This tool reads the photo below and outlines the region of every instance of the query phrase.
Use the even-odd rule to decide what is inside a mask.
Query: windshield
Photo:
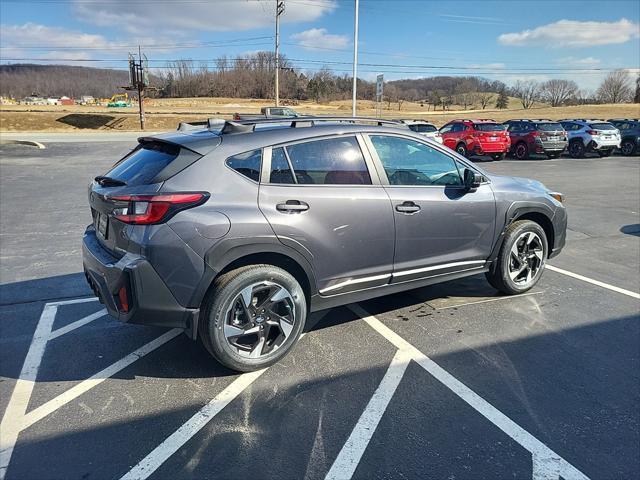
[[[507,127],[504,125],[493,123],[482,123],[480,124],[475,124],[474,127],[476,130],[486,132],[491,132],[504,131]]]
[[[614,130],[617,128],[612,125],[613,124],[607,123],[592,123],[591,122],[590,127],[596,130]]]
[[[437,131],[436,127],[432,125],[428,124],[410,124],[409,127],[412,131],[422,133],[434,132]]]
[[[538,123],[537,126],[539,130],[546,131],[554,131],[563,130],[562,124],[554,122],[550,122],[548,123]]]

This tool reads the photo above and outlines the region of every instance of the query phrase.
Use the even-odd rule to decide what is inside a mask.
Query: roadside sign
[[[383,90],[384,76],[383,74],[379,74],[378,76],[377,74],[376,85],[376,97],[380,98],[383,94]]]

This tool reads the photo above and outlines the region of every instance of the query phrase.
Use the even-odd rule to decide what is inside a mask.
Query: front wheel
[[[523,293],[529,290],[537,283],[543,272],[548,251],[547,239],[544,231],[540,225],[530,220],[519,220],[510,225],[505,232],[504,239],[500,252],[495,261],[495,266],[485,274],[487,279],[492,286],[502,292],[510,295]]]
[[[500,161],[504,159],[506,154],[504,153],[498,153],[496,154],[492,154],[491,157],[492,157],[494,161]]]
[[[468,152],[466,145],[463,143],[461,143],[456,146],[456,152],[462,156],[467,158]]]
[[[585,148],[583,142],[580,140],[575,140],[570,143],[568,148],[570,156],[573,158],[580,158],[584,157],[585,152]]]
[[[234,270],[223,275],[216,280],[204,303],[203,314],[199,323],[200,336],[209,353],[222,364],[234,370],[245,372],[266,368],[283,358],[297,342],[305,325],[307,310],[306,298],[302,288],[293,276],[281,268],[270,265],[252,265]]]

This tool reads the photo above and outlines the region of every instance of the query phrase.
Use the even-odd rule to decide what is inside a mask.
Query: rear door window
[[[162,170],[168,166],[177,158],[180,153],[181,148],[177,145],[161,142],[143,142],[130,153],[115,165],[105,176],[125,182],[130,186],[146,185],[152,183]]]
[[[372,183],[365,161],[356,138],[352,136],[348,136],[311,141],[287,146],[286,150],[298,184],[311,184],[320,185],[335,184],[368,185]]]
[[[292,184],[296,183],[283,147],[273,149],[272,153],[271,162],[270,183],[283,184]]]
[[[258,182],[260,178],[260,173],[262,157],[262,153],[260,149],[247,152],[230,157],[226,161],[227,166],[228,166],[239,173],[254,181]]]

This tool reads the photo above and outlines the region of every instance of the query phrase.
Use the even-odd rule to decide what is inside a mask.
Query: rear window
[[[179,146],[161,142],[144,142],[137,147],[113,167],[105,176],[124,181],[131,186],[143,185],[151,183],[158,175],[161,171],[177,158],[180,152]]]
[[[436,127],[432,125],[426,124],[409,124],[409,129],[415,132],[422,133],[428,133],[437,131]]]
[[[498,131],[503,131],[506,129],[505,125],[492,123],[483,123],[481,124],[476,124],[475,123],[474,128],[479,131],[489,132]]]
[[[538,123],[537,126],[539,130],[546,131],[554,131],[563,130],[563,128],[561,124],[553,122],[548,122],[550,123]]]
[[[617,128],[612,125],[613,124],[607,123],[592,123],[591,122],[590,127],[596,130],[614,130]]]

